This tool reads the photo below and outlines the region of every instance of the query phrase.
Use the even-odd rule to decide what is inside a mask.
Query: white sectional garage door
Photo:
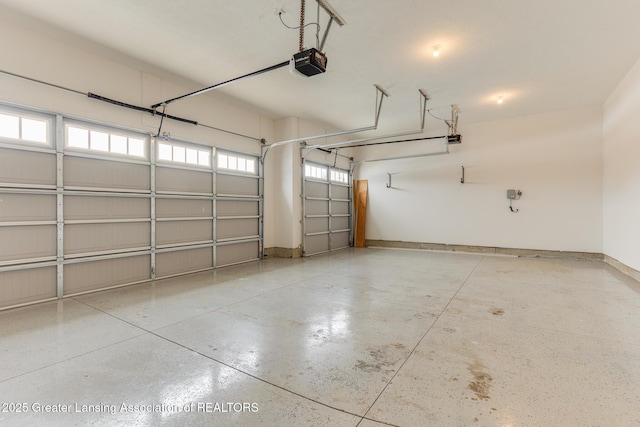
[[[145,135],[83,122],[64,120],[64,134],[58,150],[61,161],[60,206],[62,210],[62,242],[61,294],[65,296],[151,279],[151,169],[149,136]]]
[[[218,266],[229,265],[259,259],[261,254],[262,218],[262,200],[260,192],[259,165],[258,157],[218,150],[216,166],[216,260]]]
[[[0,309],[45,300],[259,259],[261,251],[262,233],[260,181],[257,156],[230,152],[216,153],[215,148],[190,142],[155,140],[146,134],[0,105]]]
[[[16,305],[57,297],[58,222],[57,195],[57,154],[53,142],[55,117],[24,110],[0,109],[0,307]]]
[[[307,256],[349,247],[351,239],[351,199],[349,171],[336,168],[330,166],[306,162],[304,167],[303,186],[303,254]]]
[[[154,170],[155,181],[153,206],[155,215],[154,230],[155,252],[153,262],[153,269],[156,278],[165,277],[213,268],[215,264],[214,255],[214,223],[213,219],[214,195],[213,187],[214,177],[211,160],[213,149],[178,141],[166,141],[159,139],[155,143],[157,161]]]

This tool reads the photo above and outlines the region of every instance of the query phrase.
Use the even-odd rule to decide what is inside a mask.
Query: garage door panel
[[[56,256],[56,225],[39,225],[37,226],[8,226],[0,227],[0,254],[0,261],[12,261],[54,257]]]
[[[313,233],[325,231],[329,231],[329,217],[325,218],[306,218],[305,223],[305,233]]]
[[[259,219],[226,219],[217,221],[217,240],[235,238],[254,237],[259,235]]]
[[[332,214],[349,214],[349,202],[332,201]]]
[[[56,284],[57,272],[55,266],[41,267],[34,266],[32,269],[24,270],[4,271],[0,271],[0,308],[35,302],[56,297]]]
[[[307,200],[305,203],[305,215],[329,215],[329,201],[311,200]]]
[[[304,249],[305,255],[310,255],[322,252],[325,252],[329,250],[329,234],[320,234],[322,235],[309,236],[305,236],[305,244]]]
[[[211,241],[213,240],[213,222],[210,220],[196,220],[194,221],[164,221],[156,223],[156,241],[157,245],[185,244],[185,243]]]
[[[56,195],[26,194],[4,193],[0,192],[0,222],[29,221],[56,221]]]
[[[334,199],[345,199],[345,200],[349,199],[349,187],[346,186],[332,185],[331,191],[333,200]]]
[[[247,201],[237,200],[219,200],[218,198],[216,208],[218,216],[255,216],[259,215],[259,202],[251,200]]]
[[[259,192],[259,180],[255,177],[247,177],[232,175],[218,174],[216,179],[217,185],[217,194],[222,195],[226,195],[258,196]]]
[[[162,198],[158,198],[156,201],[156,218],[175,218],[198,217],[213,217],[213,204],[212,200],[198,199],[163,198]]]
[[[349,217],[332,217],[331,222],[331,229],[332,231],[339,230],[344,230],[349,229],[350,224],[349,223]]]
[[[212,194],[213,183],[212,172],[204,171],[199,171],[158,166],[156,169],[156,191],[160,192],[175,193],[185,193],[208,194]]]
[[[156,254],[156,273],[157,277],[163,277],[201,270],[213,267],[213,248],[199,248],[197,249],[183,250],[172,252],[165,252]]]
[[[44,185],[49,186],[56,186],[56,155],[52,153],[44,153],[0,148],[0,184],[17,184],[23,187],[28,187],[29,185],[40,186]]]
[[[340,232],[336,233],[331,233],[331,249],[338,249],[348,247],[350,246],[349,232]]]
[[[306,181],[305,195],[306,197],[327,198],[329,197],[329,184],[325,183],[310,181]]]
[[[64,206],[64,216],[65,220],[89,220],[112,219],[131,219],[150,218],[151,214],[150,202],[150,198],[117,197],[83,196],[75,195],[66,195],[63,200]]]
[[[217,266],[222,266],[255,260],[260,258],[259,247],[259,242],[245,242],[243,243],[233,244],[218,246],[216,250],[216,258]]]
[[[64,182],[65,188],[90,188],[98,190],[103,190],[118,189],[128,191],[150,191],[150,169],[148,165],[139,164],[70,156],[65,156],[64,161]]]
[[[73,224],[65,225],[64,232],[64,251],[67,255],[143,248],[150,247],[150,223],[108,223],[106,224]]]
[[[68,264],[64,266],[64,294],[69,295],[133,283],[149,280],[151,279],[150,255],[140,255],[136,256]]]

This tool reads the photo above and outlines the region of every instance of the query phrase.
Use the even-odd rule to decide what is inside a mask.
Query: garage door
[[[59,149],[62,159],[61,184],[62,236],[62,295],[67,296],[151,279],[151,178],[151,167],[148,135],[79,121],[64,120],[64,142]]]
[[[191,142],[150,138],[148,134],[22,109],[0,105],[0,309],[50,299],[254,260],[260,258],[262,232],[260,182],[257,156],[227,152],[216,153],[215,148]]]
[[[53,133],[55,116],[18,109],[0,108],[0,308],[57,297],[57,159]]]
[[[304,167],[303,188],[303,254],[307,256],[345,248],[350,246],[351,236],[351,204],[349,171],[315,163],[306,162]]]
[[[214,205],[214,174],[211,160],[214,152],[212,148],[182,141],[157,139],[155,145],[157,159],[154,172],[155,181],[153,206],[155,215],[153,239],[155,248],[153,263],[154,278],[160,278],[209,269],[215,266],[213,245],[214,237],[213,209]]]
[[[244,154],[218,150],[216,160],[216,262],[218,266],[229,265],[259,259],[261,252],[262,220],[261,222],[262,202],[260,191],[259,168],[259,157]]]

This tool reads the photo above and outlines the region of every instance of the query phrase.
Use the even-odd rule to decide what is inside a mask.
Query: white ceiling
[[[391,94],[384,102],[379,130],[389,132],[417,129],[419,122],[419,87],[431,94],[430,108],[435,115],[448,116],[451,103],[461,108],[460,123],[483,121],[604,103],[605,99],[640,56],[639,0],[328,0],[348,24],[332,26],[325,49],[328,59],[327,73],[303,79],[283,68],[217,89],[228,96],[253,104],[274,118],[293,116],[319,120],[344,130],[373,124],[376,83]],[[205,87],[285,61],[298,51],[298,31],[284,28],[276,12],[284,9],[283,20],[291,26],[299,26],[300,0],[0,0],[0,4],[200,83]],[[307,0],[307,23],[316,21],[316,1]],[[305,47],[316,46],[314,25],[305,31]],[[442,45],[440,58],[432,57],[432,45]],[[320,23],[324,31],[328,16],[321,10]],[[497,96],[504,96],[503,105],[496,104]],[[443,126],[431,120],[427,128]]]

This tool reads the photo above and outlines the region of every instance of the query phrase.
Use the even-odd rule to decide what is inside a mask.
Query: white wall
[[[450,146],[450,154],[444,156],[366,163],[357,169],[357,178],[369,180],[366,239],[568,251],[602,253],[602,107],[593,107],[482,123],[464,124],[464,113],[460,117],[459,131],[463,136],[463,144]],[[439,142],[422,142],[370,147],[356,155],[357,160],[442,150],[446,147]],[[522,199],[513,202],[519,213],[510,212],[506,192],[510,187],[523,191]],[[392,173],[392,189],[386,189],[387,173]],[[460,184],[461,166],[465,166],[466,183]],[[442,126],[436,134],[446,134],[446,127]]]
[[[640,61],[638,61],[607,100],[604,109],[604,177],[603,182],[604,228],[604,253],[635,269],[640,271],[640,96]]]
[[[265,248],[275,247],[291,249],[299,246],[300,235],[299,212],[299,201],[296,195],[296,185],[299,181],[298,145],[294,144],[275,147],[270,149],[265,159],[265,204],[266,208],[265,215],[265,224],[272,226],[273,239],[267,240],[265,235]],[[292,117],[281,119],[276,121],[274,142],[297,138],[298,132],[298,119]],[[267,199],[266,187],[274,195]],[[266,234],[268,227],[265,227]]]
[[[2,70],[83,92],[90,92],[116,100],[144,107],[204,87],[131,58],[24,17],[7,12],[0,15],[0,51],[2,55]],[[0,73],[0,101],[8,102],[144,131],[158,132],[160,117],[107,104],[78,94]],[[257,113],[248,106],[228,102],[215,94],[206,94],[168,105],[167,113],[256,138],[273,138],[273,122]],[[245,152],[260,153],[260,144],[251,140],[201,127],[165,119],[163,129],[176,137]]]

